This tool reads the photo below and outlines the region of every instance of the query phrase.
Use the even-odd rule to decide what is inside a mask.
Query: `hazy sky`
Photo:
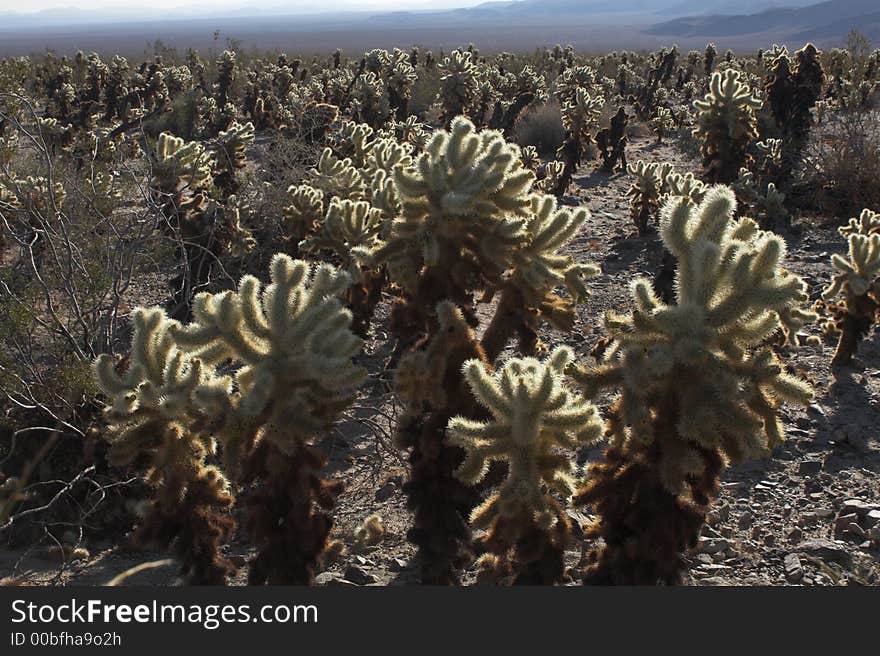
[[[251,5],[273,10],[283,8],[293,10],[334,9],[370,9],[441,8],[460,6],[473,6],[486,0],[335,0],[331,4],[321,0],[150,0],[69,0],[0,0],[0,11],[29,12],[55,8],[74,7],[86,10],[101,8],[130,9],[143,9],[147,7],[163,9],[184,9],[191,6],[236,7]]]

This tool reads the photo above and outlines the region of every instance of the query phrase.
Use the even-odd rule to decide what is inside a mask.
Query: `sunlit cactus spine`
[[[150,507],[133,536],[135,542],[146,546],[157,542],[161,548],[172,548],[182,565],[182,573],[192,584],[224,584],[235,568],[221,553],[221,546],[235,525],[229,514],[233,502],[228,483],[220,471],[205,461],[215,453],[215,439],[206,428],[209,422],[195,398],[197,388],[210,388],[229,395],[231,380],[212,374],[211,369],[177,346],[171,331],[174,324],[160,308],[138,308],[131,314],[134,328],[130,352],[124,369],[106,354],[97,359],[94,369],[97,382],[109,401],[104,414],[109,426],[106,438],[111,445],[109,456],[115,466],[147,465],[146,480],[155,491]]]
[[[475,527],[488,530],[482,542],[488,553],[479,559],[482,576],[503,583],[550,585],[562,582],[565,574],[564,552],[571,538],[571,521],[556,495],[566,502],[572,495],[576,486],[571,458],[563,449],[577,449],[596,441],[602,436],[602,425],[595,407],[566,385],[564,369],[574,356],[570,349],[560,346],[541,361],[531,358],[509,360],[493,375],[479,359],[464,363],[464,375],[474,396],[489,411],[490,419],[480,421],[455,416],[449,423],[447,441],[464,449],[467,455],[455,475],[466,484],[475,485],[485,478],[493,461],[505,461],[508,465],[506,480],[471,515],[470,520]]]
[[[822,294],[831,317],[827,332],[838,335],[838,344],[831,363],[835,366],[844,366],[851,363],[861,341],[872,329],[880,315],[880,287],[877,282],[880,277],[880,215],[866,208],[857,219],[851,219],[847,225],[838,230],[848,241],[848,253],[846,257],[836,254],[832,258],[832,263],[836,271],[832,281]],[[829,303],[840,294],[844,297],[837,305]]]
[[[739,170],[748,163],[748,148],[757,135],[755,112],[762,107],[762,101],[754,96],[750,88],[740,80],[740,72],[729,68],[723,73],[717,72],[712,76],[709,93],[703,99],[693,102],[697,113],[697,123],[693,133],[702,141],[701,150],[704,168],[704,177],[710,182],[732,183],[737,178]]]
[[[601,460],[590,467],[586,484],[575,496],[575,504],[592,507],[599,516],[588,535],[604,539],[589,556],[584,582],[603,584],[674,584],[680,581],[683,552],[695,545],[726,464],[768,454],[785,437],[778,410],[783,402],[806,404],[812,396],[810,386],[790,373],[766,341],[778,333],[794,341],[798,328],[816,316],[803,307],[808,298],[804,281],[782,268],[786,246],[780,237],[760,230],[751,219],[734,220],[735,198],[730,188],[714,187],[697,208],[684,198],[667,203],[662,212],[661,235],[666,247],[678,260],[674,305],[658,300],[648,280],[638,279],[632,285],[635,308],[630,316],[606,314],[605,327],[613,341],[599,366],[570,369],[589,397],[606,388],[619,391],[609,414],[607,432],[612,442]]]

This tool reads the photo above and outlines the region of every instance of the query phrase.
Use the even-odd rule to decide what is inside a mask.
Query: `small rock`
[[[803,542],[798,545],[798,552],[817,557],[826,562],[835,562],[847,567],[851,567],[853,563],[852,557],[843,546],[830,540],[819,538]]]
[[[404,559],[397,557],[390,559],[388,566],[389,571],[396,572],[400,572],[405,570],[408,566],[408,562]]]
[[[385,501],[389,499],[394,495],[397,490],[397,486],[390,482],[387,482],[375,492],[374,497],[376,501],[381,502]]]
[[[784,557],[784,569],[786,580],[790,583],[798,583],[802,581],[804,574],[799,557],[794,553],[790,553]]]
[[[810,414],[824,417],[826,414],[824,410],[817,404],[811,404],[806,411]]]
[[[364,585],[375,582],[376,580],[375,576],[365,571],[360,567],[355,565],[349,565],[346,570],[344,576],[345,579],[357,585]]]
[[[827,519],[831,517],[835,514],[834,510],[831,508],[819,508],[815,510],[816,516],[820,519]]]
[[[788,534],[788,539],[794,543],[798,542],[802,539],[803,535],[803,531],[799,528],[795,527]]]
[[[814,512],[803,512],[800,516],[800,522],[799,522],[801,526],[812,526],[818,522],[818,515]]]
[[[340,581],[335,573],[331,572],[322,572],[316,576],[314,582],[316,586],[338,585]]]
[[[710,555],[723,552],[729,549],[730,545],[726,539],[720,538],[709,538],[701,537],[696,548],[696,552]]]
[[[870,529],[880,524],[880,510],[872,510],[867,513],[862,523],[866,529]]]
[[[728,521],[730,516],[730,508],[729,504],[723,504],[723,505],[714,510],[709,513],[708,518],[709,524],[714,525]]]
[[[738,521],[738,525],[740,529],[747,529],[752,525],[754,518],[750,511],[744,511],[739,517]]]
[[[858,515],[854,513],[850,514],[839,516],[835,523],[834,529],[837,534],[852,532],[850,526],[856,526],[863,533],[858,525]]]
[[[814,475],[819,473],[822,468],[822,462],[818,460],[805,460],[799,463],[798,472],[801,475]]]
[[[856,514],[859,518],[866,517],[869,512],[880,509],[878,506],[870,504],[858,499],[849,499],[844,501],[840,511],[842,515]]]

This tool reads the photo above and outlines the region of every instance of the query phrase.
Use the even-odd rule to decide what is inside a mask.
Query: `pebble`
[[[385,501],[391,498],[395,493],[397,489],[397,486],[390,482],[387,482],[381,487],[376,491],[374,497],[376,501],[381,502]]]
[[[804,573],[801,564],[800,559],[796,553],[790,553],[785,556],[784,561],[784,569],[786,580],[790,583],[800,583],[804,577]]]
[[[376,577],[362,569],[362,568],[355,565],[349,565],[345,571],[344,578],[349,581],[357,585],[364,585],[376,582]]]
[[[873,510],[880,509],[878,506],[870,504],[858,499],[849,499],[844,501],[840,511],[842,515],[856,514],[860,518],[867,516],[867,514]]]
[[[801,526],[812,526],[818,522],[818,517],[817,513],[813,512],[803,512],[800,516],[800,522],[799,522]]]
[[[864,532],[858,524],[858,515],[854,513],[839,516],[834,525],[835,533],[839,534],[843,533],[864,534]]]
[[[389,571],[396,572],[400,572],[405,570],[408,566],[408,562],[403,558],[395,557],[390,560],[388,565]]]
[[[799,464],[798,471],[799,475],[811,475],[818,474],[822,468],[822,462],[817,460],[804,460]]]
[[[799,552],[817,557],[826,562],[835,562],[847,567],[851,567],[853,563],[851,556],[842,545],[827,539],[819,538],[800,543],[797,547]]]
[[[720,538],[711,538],[701,537],[696,548],[696,553],[710,554],[710,555],[723,552],[729,549],[730,544],[726,539]]]

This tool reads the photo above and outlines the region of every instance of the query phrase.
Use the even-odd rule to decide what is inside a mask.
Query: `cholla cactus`
[[[233,502],[226,479],[216,468],[206,464],[206,458],[215,453],[215,441],[204,429],[207,419],[194,397],[199,388],[211,388],[223,394],[230,394],[231,380],[211,374],[209,369],[176,345],[171,329],[175,324],[158,308],[147,309],[139,308],[132,315],[134,329],[127,371],[118,374],[117,366],[109,356],[103,355],[95,362],[95,373],[99,386],[110,401],[104,413],[109,426],[110,460],[116,466],[126,466],[148,460],[147,480],[156,492],[150,511],[135,534],[135,539],[144,544],[159,542],[164,549],[173,546],[183,565],[183,573],[195,584],[223,584],[235,567],[221,555],[220,547],[234,525],[228,514]]]
[[[603,160],[602,171],[613,172],[618,169],[625,172],[628,166],[625,152],[627,143],[626,130],[628,123],[628,118],[624,107],[619,107],[618,112],[611,118],[610,127],[601,129],[596,136],[596,143],[600,151]]]
[[[636,280],[632,288],[636,308],[630,317],[607,314],[605,323],[613,342],[600,365],[571,371],[589,396],[606,387],[620,390],[609,419],[610,446],[602,461],[591,467],[589,483],[576,495],[576,503],[593,505],[601,518],[590,534],[604,537],[605,545],[594,552],[584,578],[587,582],[656,584],[657,580],[675,584],[681,568],[680,552],[694,545],[725,464],[765,454],[783,440],[783,430],[777,411],[782,402],[807,403],[812,393],[807,383],[785,372],[784,365],[764,341],[779,331],[791,339],[800,325],[816,316],[802,307],[807,300],[804,282],[781,267],[786,245],[777,235],[760,231],[751,219],[733,220],[736,199],[730,189],[716,186],[696,209],[683,198],[664,206],[660,231],[665,245],[678,260],[676,304],[666,305],[656,298],[647,279]]]
[[[352,113],[359,121],[374,127],[379,127],[385,124],[391,116],[392,110],[387,92],[383,83],[375,73],[367,71],[358,76],[352,88]]]
[[[636,178],[627,193],[630,200],[631,216],[639,234],[643,235],[647,233],[649,223],[652,218],[656,217],[659,212],[659,204],[663,183],[659,165],[640,160],[634,165],[629,165],[627,169],[628,173]]]
[[[675,121],[671,111],[667,108],[662,106],[657,108],[654,117],[651,119],[650,124],[653,131],[657,136],[657,143],[662,143],[663,139],[675,128]]]
[[[838,345],[831,363],[836,366],[846,365],[851,362],[860,342],[871,330],[880,312],[880,288],[877,281],[880,276],[880,214],[865,209],[858,219],[850,219],[848,225],[839,229],[840,234],[848,239],[848,257],[835,254],[831,259],[836,272],[831,284],[821,293],[832,319],[826,327],[826,332],[839,334]],[[828,303],[840,294],[844,297],[842,302],[833,305]]]
[[[353,313],[352,330],[362,337],[366,336],[374,310],[380,298],[383,276],[380,271],[362,268],[355,249],[371,250],[375,245],[384,224],[381,210],[374,208],[366,201],[340,200],[334,197],[327,210],[326,216],[318,229],[300,244],[300,251],[307,253],[314,253],[324,250],[332,252],[342,263],[353,281],[346,294],[346,304]]]
[[[755,97],[749,87],[740,80],[740,72],[729,68],[723,73],[713,73],[709,92],[704,99],[695,101],[694,105],[698,113],[694,134],[702,140],[701,152],[703,157],[704,175],[710,182],[732,183],[737,177],[739,170],[748,162],[747,149],[756,135],[755,113],[762,105],[761,100]]]
[[[476,100],[479,85],[477,69],[472,60],[472,53],[465,51],[456,50],[440,64],[442,73],[438,98],[443,109],[442,119],[446,125],[451,127],[452,121],[457,117],[467,113]]]
[[[552,584],[562,581],[564,574],[564,552],[571,533],[570,521],[562,506],[545,488],[554,491],[566,502],[571,496],[576,486],[571,459],[561,449],[575,449],[595,442],[601,437],[602,426],[595,407],[576,392],[566,387],[563,371],[574,355],[566,346],[555,349],[544,362],[530,358],[509,360],[500,371],[491,374],[479,359],[464,363],[464,375],[474,396],[492,415],[489,421],[476,421],[462,417],[453,417],[448,426],[449,442],[464,449],[467,455],[455,475],[467,485],[476,485],[484,479],[493,460],[508,462],[507,479],[470,516],[475,527],[489,529],[483,542],[493,556],[481,559],[483,564],[491,564],[495,573],[509,569],[515,574],[514,582],[522,584]]]
[[[544,177],[539,180],[535,186],[541,192],[553,194],[561,187],[562,183],[561,179],[565,172],[565,163],[561,161],[549,161],[544,167]]]
[[[534,146],[526,146],[521,149],[521,160],[524,167],[534,172],[536,171],[541,162],[541,160],[537,150]]]
[[[582,159],[584,151],[588,144],[592,142],[604,104],[603,98],[593,97],[583,88],[578,88],[573,99],[565,103],[562,108],[563,125],[566,132],[566,138],[556,155],[565,163],[565,168],[559,180],[559,186],[552,192],[558,197],[564,195],[570,184],[574,174]]]
[[[188,210],[197,210],[204,201],[204,196],[199,193],[211,183],[212,159],[206,152],[203,145],[197,142],[188,142],[167,132],[162,132],[159,136],[156,147],[152,175],[151,186],[159,196],[167,218],[175,217],[179,221]]]
[[[312,172],[315,185],[321,189],[329,196],[334,196],[345,199],[356,200],[363,198],[366,186],[360,171],[354,166],[352,160],[348,158],[340,159],[335,156],[330,148],[325,148],[322,152],[317,167]]]
[[[214,99],[216,100],[217,106],[222,107],[230,100],[230,92],[236,76],[236,53],[226,49],[216,60],[218,75],[215,87]]]
[[[372,208],[368,202],[333,198],[327,210],[326,216],[316,232],[305,239],[300,245],[302,252],[314,252],[324,249],[329,250],[342,258],[344,266],[355,282],[362,282],[363,275],[357,259],[352,252],[353,247],[359,247],[369,249],[377,238],[382,227],[381,211]]]
[[[325,214],[324,205],[324,192],[308,185],[290,186],[287,191],[288,202],[282,209],[282,215],[285,222],[285,239],[297,248],[300,241],[304,239],[316,229],[318,223]]]
[[[558,330],[571,331],[574,325],[576,305],[589,299],[585,281],[599,273],[599,269],[592,264],[577,264],[572,257],[559,252],[577,233],[589,217],[587,210],[572,211],[557,208],[556,197],[536,194],[531,197],[532,209],[526,225],[525,239],[513,255],[512,270],[500,285],[501,298],[492,320],[486,328],[481,342],[489,360],[494,362],[513,335],[518,335],[520,352],[534,354],[544,350],[537,333],[540,322],[545,321]],[[556,288],[566,286],[570,299],[565,299],[555,293]]]
[[[694,205],[699,205],[702,201],[709,188],[707,185],[695,177],[693,173],[681,174],[670,172],[666,177],[664,182],[667,192],[661,199],[661,205],[666,203],[673,197],[681,197],[686,199]]]
[[[351,316],[339,299],[349,283],[349,276],[328,265],[312,266],[278,253],[271,262],[271,284],[265,287],[252,275],[242,278],[237,291],[196,296],[193,324],[171,329],[176,344],[204,366],[216,367],[229,359],[241,366],[234,375],[234,395],[216,386],[198,388],[195,399],[209,416],[217,418],[216,434],[223,441],[225,468],[251,489],[245,499],[248,532],[259,549],[250,569],[251,584],[304,584],[311,581],[317,560],[326,546],[331,524],[329,514],[341,484],[320,479],[320,469],[327,458],[310,441],[329,427],[352,400],[365,372],[351,363],[361,341],[349,331]]]
[[[255,139],[253,123],[241,124],[233,122],[229,129],[221,132],[216,139],[214,157],[214,184],[223,192],[224,198],[237,193],[240,185],[237,179],[237,172],[246,167],[246,147]]]
[[[395,186],[402,205],[401,216],[393,222],[389,236],[381,246],[368,255],[377,262],[388,262],[400,284],[409,292],[418,293],[418,281],[425,265],[445,279],[438,287],[422,290],[433,297],[418,306],[433,308],[437,301],[447,298],[463,301],[462,291],[455,288],[469,278],[481,279],[506,270],[512,248],[518,243],[530,205],[529,188],[534,176],[522,166],[517,147],[506,144],[499,133],[489,130],[476,135],[474,125],[462,117],[454,121],[450,132],[441,131],[436,134],[422,155],[408,168],[398,167],[394,173]]]

